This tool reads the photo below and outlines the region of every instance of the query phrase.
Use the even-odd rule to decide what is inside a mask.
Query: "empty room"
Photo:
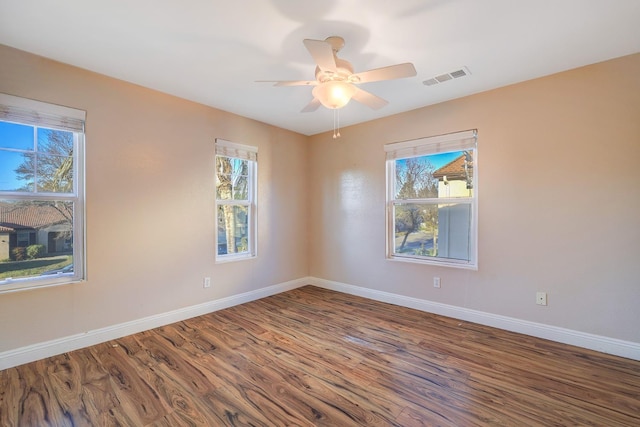
[[[217,0],[177,1],[0,0],[0,426],[640,426],[640,2],[633,0],[433,0],[373,1]]]

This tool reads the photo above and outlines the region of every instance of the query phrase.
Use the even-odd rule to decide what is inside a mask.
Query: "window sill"
[[[386,259],[390,261],[407,263],[420,264],[444,267],[463,269],[477,271],[478,269],[477,263],[471,263],[462,261],[444,260],[431,260],[420,258],[408,257],[388,256]]]
[[[221,264],[240,261],[246,260],[250,260],[258,257],[256,255],[246,254],[241,254],[239,255],[227,255],[220,257],[216,257],[215,263],[217,264]]]
[[[54,280],[40,280],[36,279],[28,280],[20,280],[14,279],[0,284],[0,294],[17,292],[33,290],[52,287],[76,284],[85,282],[84,279],[73,277],[66,277],[64,278],[58,278]]]

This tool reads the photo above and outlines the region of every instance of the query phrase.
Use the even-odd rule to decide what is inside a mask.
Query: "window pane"
[[[39,154],[37,158],[37,192],[73,193],[73,157],[69,157],[53,155],[47,155]]]
[[[0,281],[9,278],[16,279],[21,278],[66,275],[73,275],[74,270],[73,261],[73,203],[60,201],[18,201],[0,200]]]
[[[396,175],[395,180],[395,199],[466,197],[472,197],[473,183],[473,150],[433,154],[405,159],[395,160]]]
[[[470,230],[472,222],[472,215],[471,204],[467,203],[447,204],[399,204],[394,207],[394,254],[418,257],[452,259],[469,261],[471,254]]]
[[[218,255],[241,253],[246,253],[249,251],[248,242],[248,206],[230,205],[218,206]]]
[[[218,200],[248,200],[248,161],[224,156],[216,156],[216,196]]]
[[[34,150],[34,128],[31,126],[12,123],[0,121],[0,147],[25,150]]]
[[[0,191],[26,191],[30,192],[34,191],[34,155],[30,154],[12,151],[7,151],[0,149]]]
[[[395,187],[396,191],[395,198],[400,199],[433,198],[437,197],[437,179],[434,178],[433,174],[436,168],[431,162],[430,155],[420,157],[396,160],[395,168],[396,174],[395,181]]]
[[[71,156],[73,152],[73,133],[65,131],[42,128],[38,128],[38,146],[37,151],[66,156]]]
[[[38,145],[34,148],[33,139],[33,127],[29,126],[0,122],[0,138],[6,138],[7,145],[11,150],[0,149],[0,191],[29,191],[68,193],[73,192],[73,133],[69,132],[42,128],[37,128],[38,136]],[[11,151],[18,148],[30,151]],[[38,185],[34,187],[34,181]]]

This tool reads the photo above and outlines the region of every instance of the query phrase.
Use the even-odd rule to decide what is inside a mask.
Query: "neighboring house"
[[[46,254],[59,254],[71,252],[72,227],[70,222],[64,214],[53,205],[40,205],[30,204],[21,206],[7,203],[0,203],[0,260],[9,259],[13,248],[24,247],[35,244],[44,245]]]
[[[438,235],[436,244],[438,256],[455,259],[468,259],[471,243],[467,234],[459,231],[468,228],[472,220],[471,204],[463,203],[440,205],[438,211]],[[467,198],[473,195],[473,159],[470,153],[465,151],[456,159],[434,171],[433,175],[438,181],[438,198]]]
[[[433,174],[434,178],[438,179],[438,198],[455,197],[467,197],[472,194],[473,180],[473,161],[470,155],[464,153],[449,163],[436,170]]]

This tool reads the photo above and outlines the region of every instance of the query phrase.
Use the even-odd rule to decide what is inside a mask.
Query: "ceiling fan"
[[[305,39],[303,43],[317,64],[315,72],[315,80],[303,81],[262,81],[275,83],[275,86],[314,86],[312,91],[313,99],[301,112],[312,112],[318,109],[321,104],[330,109],[340,109],[353,99],[373,109],[383,108],[388,102],[378,96],[359,88],[357,84],[411,77],[417,74],[414,65],[410,63],[399,64],[370,70],[354,74],[353,66],[348,61],[338,58],[337,54],[345,45],[344,38],[337,36],[332,36],[322,40]]]

